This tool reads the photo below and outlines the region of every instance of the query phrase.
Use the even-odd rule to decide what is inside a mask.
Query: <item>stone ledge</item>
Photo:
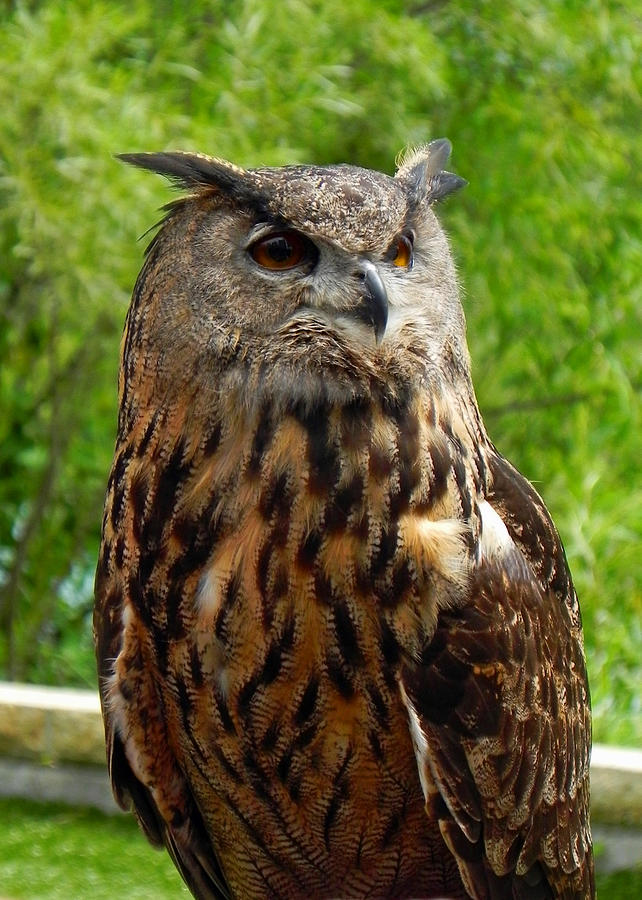
[[[0,682],[0,757],[41,764],[47,772],[57,768],[67,771],[69,766],[105,767],[104,739],[98,692]],[[642,828],[642,751],[594,744],[591,767],[592,816],[594,821],[608,825]],[[29,779],[38,778],[30,769]],[[27,795],[37,798],[39,791]],[[77,802],[83,802],[81,790]],[[101,777],[106,782],[103,770]]]
[[[616,826],[642,827],[642,751],[631,748],[624,748],[597,744],[593,746],[591,762],[591,803],[592,819],[601,823]]]
[[[98,692],[0,682],[0,756],[35,761],[45,764],[61,763],[105,765],[104,734]]]
[[[41,802],[56,802],[74,806],[95,808],[107,814],[118,814],[122,812],[113,798],[106,767],[91,766],[45,765],[13,759],[0,758],[0,797],[26,799]]]

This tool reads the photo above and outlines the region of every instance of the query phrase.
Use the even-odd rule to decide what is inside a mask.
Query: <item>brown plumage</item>
[[[174,153],[127,156],[127,161],[169,176],[192,193],[170,206],[135,287],[123,340],[118,436],[106,503],[96,586],[95,632],[110,773],[118,802],[133,808],[150,841],[166,846],[196,897],[320,897],[585,898],[594,896],[588,789],[590,718],[579,609],[560,541],[543,503],[527,481],[493,448],[481,420],[470,379],[464,324],[450,252],[430,205],[463,183],[444,169],[450,144],[440,140],[408,156],[394,177],[347,166],[244,170],[208,157]]]

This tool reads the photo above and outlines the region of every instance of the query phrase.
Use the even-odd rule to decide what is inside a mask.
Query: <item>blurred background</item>
[[[0,5],[0,679],[95,688],[91,627],[92,588],[103,497],[115,436],[118,351],[123,321],[145,244],[136,241],[158,218],[171,193],[162,179],[126,168],[112,158],[117,152],[168,149],[197,150],[244,165],[348,162],[392,172],[400,149],[446,135],[454,144],[451,167],[471,184],[439,209],[458,261],[479,402],[492,439],[542,493],[562,534],[582,605],[597,741],[632,745],[642,743],[640,704],[642,629],[642,296],[642,144],[642,25],[636,0],[516,0],[512,3],[399,0],[191,0],[187,2],[48,0]]]

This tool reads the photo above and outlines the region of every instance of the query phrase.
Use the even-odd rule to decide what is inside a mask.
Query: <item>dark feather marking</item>
[[[203,448],[203,455],[205,459],[209,458],[216,453],[220,444],[222,430],[220,421],[216,421],[213,425],[205,441]]]
[[[371,730],[368,733],[368,739],[370,743],[373,753],[375,757],[379,762],[383,761],[384,756],[378,732]]]
[[[314,596],[317,601],[325,605],[330,604],[335,593],[330,579],[320,566],[318,567],[314,574],[315,587]]]
[[[379,689],[375,683],[369,683],[367,686],[367,692],[375,712],[377,723],[381,730],[387,731],[389,727],[389,709]]]
[[[399,489],[390,495],[390,514],[392,519],[398,518],[408,507],[411,498],[412,492],[419,482],[420,478],[420,471],[418,463],[419,455],[419,424],[417,416],[405,408],[398,421],[399,436],[397,441],[399,474]]]
[[[152,622],[151,611],[148,605],[145,601],[145,596],[137,573],[131,575],[128,581],[128,590],[129,598],[136,612],[145,626],[151,630],[153,624]]]
[[[330,650],[328,651],[326,662],[328,674],[331,680],[340,693],[345,699],[349,699],[354,695],[355,689],[352,679],[353,677],[351,673],[347,671],[346,667],[340,659]]]
[[[290,610],[286,617],[281,636],[280,642],[283,652],[286,653],[292,649],[296,628],[296,623],[293,609]]]
[[[406,413],[411,401],[411,389],[409,385],[397,383],[394,390],[389,390],[387,386],[382,390],[373,385],[373,400],[378,401],[384,417],[399,421]]]
[[[122,614],[123,592],[119,582],[111,585],[103,604],[103,613],[100,623],[100,628],[97,628],[97,656],[99,663],[99,675],[101,679],[113,676],[113,666],[114,658],[120,650],[122,641]]]
[[[195,688],[198,690],[203,686],[204,682],[203,674],[199,652],[196,644],[192,644],[190,654],[190,665],[191,679]]]
[[[275,719],[270,723],[260,742],[260,747],[264,752],[269,753],[275,749],[281,728],[281,722]]]
[[[146,599],[152,605],[154,605],[154,592],[148,589],[148,584],[157,561],[157,555],[152,552],[141,552],[139,561],[138,574],[140,582],[143,587]]]
[[[399,814],[395,812],[390,819],[383,833],[381,841],[382,849],[387,847],[398,832],[401,822]]]
[[[294,743],[295,748],[300,750],[305,749],[319,732],[317,725],[313,723],[310,723],[299,731]]]
[[[287,594],[289,587],[289,576],[287,568],[283,563],[279,563],[276,567],[273,580],[272,590],[270,591],[270,595],[273,600],[277,600],[283,597]]]
[[[212,695],[223,727],[228,734],[232,734],[236,733],[236,729],[232,720],[226,699],[218,686],[215,685],[212,691]]]
[[[268,591],[267,589],[270,563],[272,558],[273,547],[269,541],[266,541],[261,548],[258,558],[256,569],[257,581],[257,585],[261,598],[265,598]]]
[[[148,497],[150,492],[148,476],[146,470],[140,470],[134,476],[131,481],[129,498],[133,514],[133,534],[136,542],[140,544],[141,538],[141,531],[145,516],[145,510]]]
[[[261,682],[261,673],[255,672],[244,684],[239,691],[237,699],[237,707],[239,714],[242,718],[246,718],[248,714],[250,705],[258,689]]]
[[[301,726],[312,716],[318,699],[319,691],[319,675],[313,674],[310,678],[301,698],[299,705],[294,716],[294,725]]]
[[[223,524],[220,517],[213,517],[209,509],[205,509],[196,520],[187,516],[178,516],[173,522],[172,533],[185,549],[170,567],[167,576],[168,580],[181,580],[203,566],[208,559],[223,530]]]
[[[114,491],[111,509],[111,520],[112,526],[116,531],[123,512],[125,496],[125,476],[128,464],[133,452],[132,446],[126,446],[119,455],[114,468],[114,475],[113,479],[114,487]]]
[[[156,410],[150,420],[136,449],[136,453],[139,458],[141,458],[145,456],[152,437],[157,427],[160,416],[160,410]]]
[[[433,506],[442,499],[448,488],[448,478],[452,465],[452,460],[447,447],[441,447],[438,443],[434,443],[430,448],[430,455],[432,463],[432,473],[429,506]]]
[[[325,845],[328,851],[330,850],[330,831],[338,812],[341,800],[337,793],[333,793],[325,813],[324,820],[324,837]]]
[[[364,398],[356,398],[345,405],[341,421],[341,445],[344,450],[357,449],[367,445],[371,429],[371,408],[369,402]]]
[[[104,538],[99,555],[97,570],[98,576],[102,579],[106,579],[109,577],[112,555],[112,541]],[[122,563],[122,557],[121,560],[121,564],[116,566],[121,569]],[[116,542],[116,546],[118,546],[118,542]]]
[[[269,789],[267,777],[255,755],[248,748],[243,755],[243,764],[245,769],[249,776],[253,788],[261,800],[268,802],[272,806],[272,800]]]
[[[461,457],[456,457],[453,463],[453,469],[457,486],[458,487],[462,508],[462,514],[463,518],[469,518],[472,512],[472,500],[470,492],[466,482],[466,468]]]
[[[324,836],[326,848],[329,850],[330,831],[333,825],[341,805],[348,797],[350,792],[347,777],[347,770],[353,755],[353,749],[350,744],[347,748],[345,755],[333,779],[334,785],[333,792],[324,817]]]
[[[298,776],[288,779],[287,785],[287,789],[290,797],[294,803],[298,803],[300,798],[302,775],[298,775]]]
[[[183,601],[183,584],[180,582],[170,581],[167,587],[167,591],[164,600],[166,612],[166,626],[167,632],[164,637],[174,640],[182,639],[186,633],[186,625],[185,616],[181,614],[181,608]]]
[[[351,512],[355,505],[360,502],[363,496],[364,485],[361,473],[357,472],[348,484],[338,489],[328,504],[325,513],[325,528],[327,532],[340,532],[345,530]]]
[[[282,648],[279,641],[275,641],[270,646],[267,652],[263,667],[261,672],[260,679],[264,685],[269,685],[277,678],[281,670],[282,662]]]
[[[307,455],[309,466],[308,491],[316,495],[325,494],[329,488],[333,487],[338,479],[340,471],[338,451],[330,441],[328,425],[328,421],[331,409],[330,405],[320,404],[310,410],[301,404],[295,409],[294,414],[307,433]]]
[[[359,664],[362,660],[362,654],[359,645],[357,634],[357,630],[345,602],[336,602],[332,608],[335,631],[340,651],[346,663],[350,665],[354,665]]]
[[[141,545],[153,552],[159,546],[165,525],[169,522],[176,504],[176,495],[179,487],[190,471],[190,462],[184,459],[184,443],[181,439],[174,449],[169,459],[161,470],[151,500],[148,517],[144,521],[141,531]]]
[[[381,650],[385,661],[390,669],[398,664],[400,657],[400,650],[398,642],[386,619],[382,616],[380,619],[381,643]]]
[[[261,470],[262,461],[274,434],[274,424],[270,405],[264,402],[258,414],[258,421],[252,442],[248,464],[248,472],[253,475],[258,475]]]
[[[370,567],[366,562],[357,562],[355,569],[355,586],[357,594],[363,597],[371,597],[373,588]]]
[[[120,534],[116,540],[114,557],[116,565],[118,569],[123,569],[125,546],[126,546],[124,534]]]
[[[261,514],[266,521],[270,521],[274,513],[277,511],[288,519],[292,500],[291,492],[289,488],[289,474],[285,471],[279,474],[277,478],[272,480],[267,487],[262,490],[259,500],[259,510]]]
[[[303,568],[310,569],[314,567],[323,539],[322,535],[316,528],[312,528],[305,536],[299,548],[297,555],[297,561]]]
[[[370,448],[369,457],[369,474],[375,481],[382,482],[390,477],[393,467],[393,461],[391,455],[372,443]]]
[[[283,783],[285,783],[289,773],[292,761],[294,750],[294,746],[290,746],[286,750],[279,761],[276,768],[277,775]]]
[[[268,543],[274,548],[284,548],[287,543],[290,525],[290,516],[289,511],[285,514],[281,515],[277,514],[274,519],[270,532]]]
[[[413,588],[413,580],[407,559],[403,559],[396,565],[392,575],[392,587],[391,594],[392,602],[388,606],[393,606],[403,601],[406,597],[409,590]]]
[[[374,579],[383,573],[389,563],[395,555],[398,543],[398,523],[393,520],[386,529],[382,530],[379,545],[376,552],[373,555],[371,565],[371,574]]]
[[[237,569],[229,580],[225,588],[224,596],[216,617],[214,629],[216,637],[220,639],[224,634],[228,620],[235,607],[240,594],[241,578],[240,572]]]

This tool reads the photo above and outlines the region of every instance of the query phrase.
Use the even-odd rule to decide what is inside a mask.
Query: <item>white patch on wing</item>
[[[487,500],[482,500],[479,504],[481,519],[481,537],[479,547],[479,562],[501,559],[508,554],[516,552],[516,547],[508,532],[505,524],[500,516]]]
[[[417,712],[414,706],[408,697],[401,682],[399,684],[402,700],[408,712],[410,732],[417,762],[420,781],[425,800],[427,800],[429,791],[426,773],[429,765],[428,758],[428,747],[427,740],[423,732]]]

